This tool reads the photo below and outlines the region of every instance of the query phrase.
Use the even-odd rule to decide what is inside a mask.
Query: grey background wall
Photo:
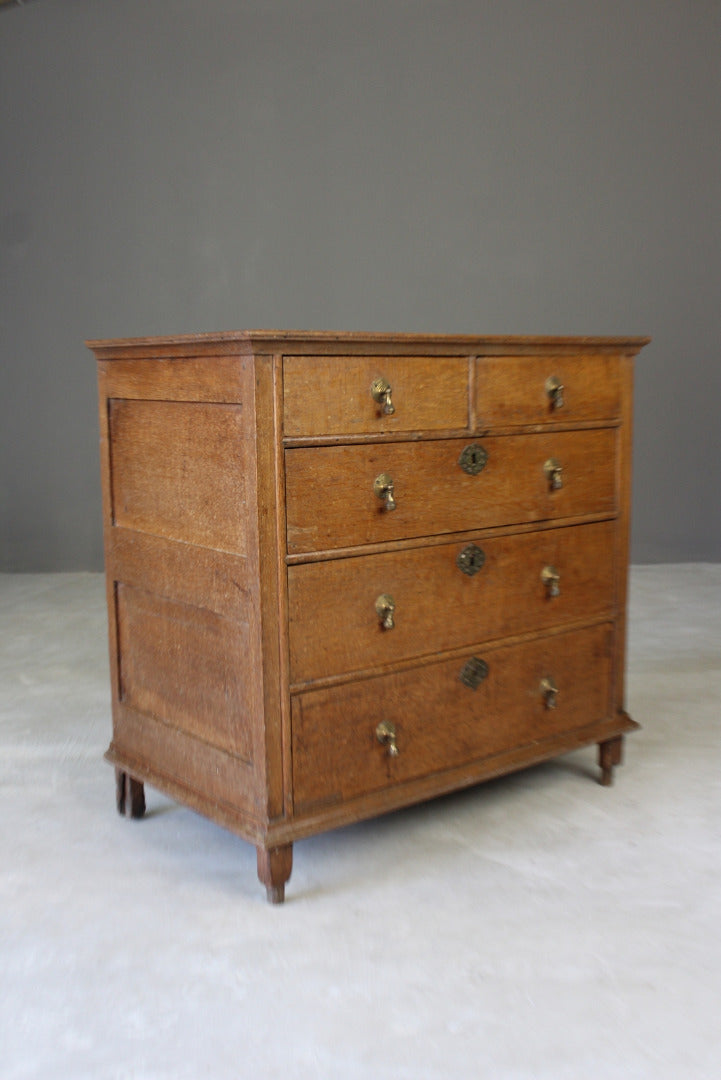
[[[233,0],[36,0],[0,9],[0,366],[0,568],[10,570],[101,568],[101,540],[94,372],[85,337],[262,327],[476,332],[653,334],[638,366],[633,557],[638,561],[721,559],[720,280],[721,4],[714,0]]]

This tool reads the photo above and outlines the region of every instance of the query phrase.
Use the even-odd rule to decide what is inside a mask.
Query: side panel
[[[224,806],[217,818],[249,836],[257,835],[266,815],[263,692],[259,603],[253,359],[248,357],[155,358],[151,342],[144,357],[99,363],[100,420],[114,733],[108,757],[131,772],[214,816],[213,804]]]
[[[252,759],[252,732],[247,721],[251,704],[249,688],[241,675],[242,659],[249,649],[249,628],[247,624],[224,618],[209,610],[169,600],[119,583],[117,589],[117,611],[120,657],[120,698],[138,712],[153,716],[218,748],[239,756],[249,763]]]
[[[244,415],[242,405],[113,399],[108,403],[112,461],[113,525],[238,554],[247,552],[248,472],[247,450],[243,440]]]

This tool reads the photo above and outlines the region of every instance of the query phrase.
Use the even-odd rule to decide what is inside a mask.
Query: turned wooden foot
[[[133,778],[117,767],[115,771],[116,785],[116,802],[118,813],[126,817],[138,819],[144,816],[146,808],[143,783]]]
[[[604,786],[611,786],[613,782],[613,768],[621,764],[622,760],[623,736],[619,736],[615,738],[599,744],[599,754],[598,758],[601,771],[600,783]]]
[[[257,859],[258,877],[265,886],[268,901],[273,904],[283,903],[284,897],[285,883],[289,880],[292,869],[292,843],[275,848],[269,849],[257,846]]]

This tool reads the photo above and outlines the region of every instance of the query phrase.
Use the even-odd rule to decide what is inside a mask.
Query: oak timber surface
[[[620,761],[620,738],[634,728],[624,704],[625,617],[630,498],[632,359],[648,338],[553,337],[242,331],[91,342],[98,371],[113,730],[109,756],[120,773],[120,792],[150,782],[248,839],[258,847],[258,873],[271,901],[282,901],[295,839],[525,766],[576,746],[600,743],[603,783]]]

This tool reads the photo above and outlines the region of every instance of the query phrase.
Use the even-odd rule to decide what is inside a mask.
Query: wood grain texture
[[[582,351],[633,356],[651,340],[646,336],[505,335],[439,334],[278,330],[257,329],[208,333],[113,339],[92,339],[85,342],[99,360],[137,358],[147,361],[165,357],[248,356],[257,353],[354,356],[367,354],[384,355],[470,355],[511,356],[526,355],[541,356],[566,354],[575,355]]]
[[[283,900],[295,839],[426,799],[597,741],[604,783],[621,760],[621,739],[635,727],[624,707],[625,620],[630,494],[632,358],[648,339],[243,331],[90,343],[98,361],[101,456],[114,737],[107,755],[122,777],[122,807],[139,810],[144,782],[152,784],[256,844],[259,876],[272,902]],[[485,564],[475,577],[461,574],[457,554],[469,542],[483,548]],[[462,449],[480,444],[489,456],[478,476],[467,475],[458,465]],[[472,690],[458,675],[473,656],[488,663],[488,675]],[[369,389],[381,375],[391,384],[394,413],[384,413]],[[390,511],[372,490],[382,471],[391,474],[396,508]],[[382,593],[394,596],[394,626],[383,628],[374,603]],[[545,386],[551,374],[564,384],[563,406],[554,409]],[[553,491],[543,466],[552,457],[562,465],[562,487]],[[540,575],[545,565],[559,571],[560,594],[552,597]],[[556,708],[542,690],[544,677],[559,689]],[[382,744],[375,730],[383,719],[395,728]]]
[[[116,703],[113,720],[113,738],[106,757],[114,764],[197,809],[253,841],[263,834],[266,817],[263,801],[258,796],[254,766],[244,759],[212,745],[205,740],[171,725],[148,713],[141,713],[125,701]]]
[[[606,625],[521,645],[478,650],[478,656],[488,663],[488,676],[474,691],[459,680],[463,663],[456,660],[438,665],[429,664],[398,674],[299,695],[294,732],[293,759],[296,806],[303,808],[319,802],[341,800],[523,745],[542,742],[546,737],[608,718],[610,710],[611,627]],[[392,758],[376,736],[376,727],[381,720],[395,724],[399,754]],[[540,688],[542,678],[552,675],[559,688],[558,707],[547,709]]]
[[[134,358],[100,362],[99,368],[108,381],[108,395],[113,398],[128,399],[234,403],[241,404],[245,400],[247,389],[247,371],[250,360],[234,356],[212,356],[177,358],[172,357],[145,359]]]
[[[257,846],[257,867],[259,880],[266,886],[267,900],[272,904],[283,903],[285,894],[285,885],[290,877],[292,869],[292,844],[286,844],[278,847],[269,848],[264,846]]]
[[[619,493],[619,520],[615,536],[614,565],[615,578],[614,589],[617,600],[618,615],[615,624],[615,658],[613,675],[614,683],[614,699],[619,713],[626,710],[625,702],[628,581],[630,555],[631,524],[633,421],[633,364],[630,358],[624,358],[621,367],[621,386],[624,423],[620,433],[617,466],[618,473],[617,482]]]
[[[137,711],[165,721],[247,761],[252,761],[251,707],[242,673],[241,657],[247,652],[249,633],[247,624],[227,620],[208,610],[174,602],[119,583],[117,591],[118,630],[120,651],[120,697]]]
[[[248,465],[243,442],[243,411],[240,406],[199,403],[113,399],[110,403],[113,520],[116,525],[193,544],[243,554],[248,550],[246,523],[249,508],[247,486]]]
[[[455,358],[399,357],[302,357],[285,356],[283,363],[284,403],[284,435],[289,436],[317,436],[462,429],[468,427],[468,360]],[[394,413],[386,415],[371,394],[372,383],[382,376],[391,386]]]
[[[621,397],[619,357],[592,354],[586,355],[550,355],[540,360],[533,356],[478,359],[475,366],[475,406],[476,424],[479,428],[544,423],[556,421],[573,422],[596,420],[612,420],[620,415]],[[546,390],[546,379],[556,376],[563,385],[563,406],[555,408]]]
[[[485,559],[482,569],[472,577],[460,571],[456,560],[467,544],[438,545],[289,567],[288,574],[291,676],[294,683],[391,663],[404,658],[435,653],[586,618],[593,620],[603,612],[613,613],[615,521],[608,521],[575,528],[563,528],[477,540]],[[384,593],[392,596],[396,604],[393,628],[385,630],[375,608],[376,598]],[[554,566],[560,575],[560,595],[552,598],[541,577],[545,566]]]
[[[112,531],[108,567],[113,580],[134,586],[157,595],[211,611],[226,618],[248,623],[253,613],[255,584],[248,557],[196,546],[116,526]]]
[[[286,451],[286,491],[289,553],[324,550],[348,546],[584,514],[616,512],[616,434],[614,428],[576,432],[559,432],[470,440],[486,449],[489,458],[481,474],[470,476],[459,467],[459,457],[469,440],[447,439],[415,444],[400,443],[290,449]],[[386,472],[394,481],[396,509],[389,512],[374,492],[374,479]],[[543,465],[551,457],[563,465],[563,488],[552,492]]]
[[[261,775],[268,820],[281,816],[290,797],[283,778],[290,769],[284,758],[289,752],[289,709],[287,699],[287,620],[285,614],[285,575],[282,561],[284,553],[283,457],[280,447],[280,363],[275,356],[260,355],[255,357],[253,425],[248,434],[252,442],[251,453],[256,467],[257,515],[253,524],[254,561],[257,568],[257,591],[256,631],[253,652],[247,659],[257,681],[260,709],[260,721],[257,732],[263,748]]]
[[[268,838],[277,844],[301,839],[328,829],[345,826],[443,795],[541,763],[572,751],[626,735],[638,730],[639,726],[626,713],[616,713],[601,721],[595,721],[586,726],[562,731],[544,738],[543,742],[519,745],[489,756],[467,761],[460,765],[421,776],[398,785],[386,786],[353,798],[328,802],[320,802],[306,808],[296,807],[292,822],[277,821],[269,825]],[[587,769],[588,777],[595,775],[590,764]]]

